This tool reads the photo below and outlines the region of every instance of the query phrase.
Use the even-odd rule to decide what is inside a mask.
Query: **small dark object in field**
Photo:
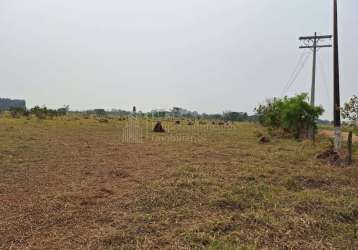
[[[158,121],[155,126],[153,130],[153,132],[158,132],[162,133],[165,132],[165,131],[160,121]]]
[[[268,137],[264,136],[262,136],[259,140],[259,142],[263,144],[271,142],[270,141],[270,139]]]
[[[175,124],[180,125],[180,121],[178,119],[175,123]]]
[[[317,159],[326,159],[330,157],[332,155],[338,154],[332,149],[328,149],[321,153],[316,156]]]
[[[194,123],[190,121],[191,122],[188,122],[189,127],[190,126],[194,125]]]
[[[109,120],[105,118],[102,118],[98,120],[100,123],[108,123],[109,121]]]
[[[224,122],[220,122],[219,121],[218,125],[222,126],[226,124]]]
[[[109,175],[111,175],[113,177],[125,178],[129,177],[128,171],[127,173],[125,170],[119,169],[115,169],[111,171],[110,170]]]
[[[216,124],[213,120],[212,125],[216,125]]]
[[[325,160],[332,165],[339,165],[344,162],[343,161],[342,159],[345,158],[341,156],[340,153],[337,152],[332,149],[328,149],[321,153],[316,156],[317,159]]]
[[[204,121],[199,121],[199,125],[206,125],[206,122]]]

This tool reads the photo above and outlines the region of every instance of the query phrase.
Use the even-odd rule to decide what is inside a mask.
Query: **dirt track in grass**
[[[334,138],[334,131],[332,130],[324,130],[320,131],[321,135],[324,136],[332,138]],[[343,140],[347,141],[348,137],[348,133],[346,132],[342,132],[342,134]],[[357,136],[353,134],[352,139],[353,142],[358,142],[358,136]]]

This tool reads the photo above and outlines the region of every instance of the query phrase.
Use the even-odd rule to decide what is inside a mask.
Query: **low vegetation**
[[[283,131],[292,135],[295,139],[302,138],[308,138],[308,133],[311,128],[313,131],[317,131],[317,123],[319,116],[323,114],[324,110],[322,107],[314,107],[308,103],[308,95],[304,93],[293,97],[275,98],[271,100],[268,100],[266,104],[260,105],[255,109],[258,116],[259,121],[262,125],[270,128],[271,129],[279,129]]]
[[[70,107],[66,106],[58,109],[50,109],[45,106],[41,107],[40,106],[36,106],[28,110],[26,107],[10,107],[8,111],[12,118],[16,118],[25,117],[29,118],[32,116],[36,117],[39,119],[53,118],[54,117],[65,116],[68,112]]]
[[[0,249],[205,249],[358,249],[358,243],[358,185],[357,144],[354,145],[354,165],[347,167],[333,167],[314,157],[329,145],[328,138],[318,137],[315,143],[273,137],[270,143],[263,145],[258,143],[257,135],[265,132],[262,126],[248,123],[235,123],[229,127],[217,125],[176,125],[174,121],[162,121],[167,133],[152,133],[152,126],[147,126],[147,119],[138,122],[142,132],[139,143],[128,143],[123,140],[123,131],[129,123],[118,119],[110,119],[103,123],[91,118],[85,119],[64,116],[45,120],[0,118],[0,197],[2,205],[0,209]]]
[[[352,127],[355,129],[357,129],[358,123],[358,96],[354,95],[345,103],[342,109],[342,114],[343,118],[348,119],[351,123]]]

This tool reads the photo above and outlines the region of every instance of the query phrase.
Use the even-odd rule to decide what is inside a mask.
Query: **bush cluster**
[[[323,114],[324,110],[321,106],[313,106],[308,103],[308,95],[305,93],[303,93],[290,98],[286,97],[282,98],[275,98],[271,100],[266,101],[266,103],[255,108],[256,113],[261,124],[272,129],[281,129],[286,132],[290,133],[295,139],[302,138],[307,138],[309,129],[314,129],[316,132],[318,117]]]
[[[44,106],[45,107],[42,107],[36,106],[32,108],[28,110],[28,109],[21,107],[10,107],[9,111],[12,117],[15,118],[21,117],[23,116],[28,117],[31,115],[33,115],[40,119],[44,119],[50,117],[55,117],[62,116],[66,115],[68,111],[68,107],[67,106],[62,108],[56,109],[50,109]]]

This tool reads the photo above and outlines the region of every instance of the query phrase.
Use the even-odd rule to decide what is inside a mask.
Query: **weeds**
[[[358,168],[355,154],[353,166],[336,168],[315,159],[315,155],[330,144],[326,138],[317,138],[316,143],[276,138],[263,146],[256,142],[262,128],[255,125],[244,123],[235,124],[231,129],[202,129],[198,126],[175,126],[161,137],[166,138],[188,134],[204,139],[199,142],[180,142],[171,140],[153,141],[148,138],[137,144],[126,144],[121,141],[121,132],[127,121],[115,119],[102,123],[91,117],[74,119],[56,117],[52,120],[20,119],[1,118],[0,135],[2,142],[0,146],[0,197],[2,205],[0,209],[0,248],[7,249],[12,245],[18,248],[55,249],[228,249],[354,249],[358,247],[357,233],[358,211]]]

